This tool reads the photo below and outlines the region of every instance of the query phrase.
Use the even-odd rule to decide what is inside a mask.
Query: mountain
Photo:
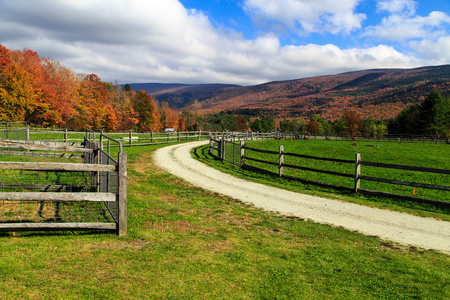
[[[279,120],[284,118],[306,120],[316,113],[327,120],[336,120],[347,110],[356,110],[364,119],[370,116],[376,119],[387,119],[395,116],[402,110],[409,105],[422,102],[430,92],[437,90],[445,94],[450,94],[450,65],[444,65],[409,69],[379,69],[350,72],[335,75],[314,77],[292,80],[271,82],[253,86],[233,86],[211,85],[180,86],[151,92],[152,96],[160,101],[167,101],[170,107],[180,110],[186,109],[190,110],[194,108],[204,114],[209,113],[227,112],[259,117],[269,115]]]
[[[137,91],[144,90],[156,100],[160,102],[168,102],[170,107],[175,110],[183,109],[184,107],[197,101],[201,101],[207,98],[216,91],[224,88],[235,87],[240,87],[239,85],[225,84],[203,84],[195,85],[171,83],[166,84],[162,83],[132,83],[134,84],[129,84],[132,90]]]

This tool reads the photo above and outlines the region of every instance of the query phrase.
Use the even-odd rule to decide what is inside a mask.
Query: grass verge
[[[152,162],[152,152],[160,146],[126,148],[129,160],[128,177],[128,235],[122,239],[113,234],[83,233],[5,233],[0,235],[0,299],[109,299],[324,299],[381,299],[445,299],[450,297],[449,259],[447,255],[436,252],[401,246],[340,228],[269,213],[222,196],[199,189],[155,167]]]

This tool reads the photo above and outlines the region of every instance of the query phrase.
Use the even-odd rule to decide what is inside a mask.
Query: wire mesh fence
[[[30,150],[29,144],[25,147],[16,144],[10,147],[4,144],[0,145],[0,162],[4,162],[0,171],[0,191],[4,197],[0,199],[0,229],[5,230],[7,224],[14,224],[23,223],[27,225],[32,224],[55,223],[86,224],[95,223],[102,224],[109,223],[114,224],[118,223],[118,201],[73,201],[67,200],[66,196],[73,193],[78,195],[82,193],[86,195],[97,195],[101,193],[117,194],[119,190],[118,183],[118,162],[102,149],[94,149],[97,145],[86,139],[85,143],[88,150],[81,154],[63,152],[62,149],[72,149],[73,145],[60,144],[54,143],[45,145],[50,151]],[[91,171],[74,171],[78,168],[57,170],[50,168],[56,163],[64,162],[63,166],[72,164],[65,164],[70,155],[78,155],[76,162],[80,165],[92,164],[114,166],[106,171],[102,169]],[[19,163],[25,165],[36,162],[48,166],[42,169],[34,169],[7,167],[7,162]],[[12,194],[17,195],[31,195],[37,199],[18,201],[17,199],[12,201],[7,197]],[[41,195],[52,194],[58,201],[41,200]],[[32,142],[33,144],[42,146],[42,143]],[[40,153],[36,156],[23,155]],[[114,197],[105,197],[105,199],[117,199]]]
[[[19,140],[26,140],[27,138],[27,123],[25,122],[0,122],[0,139]]]

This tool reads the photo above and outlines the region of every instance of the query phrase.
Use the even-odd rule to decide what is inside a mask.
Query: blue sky
[[[284,80],[373,68],[409,68],[450,63],[450,0],[201,0],[0,0],[0,43],[11,49],[33,49],[42,56],[51,57],[77,72],[86,74],[95,73],[105,81],[124,83],[148,82],[211,83],[230,83],[248,85],[277,80]]]

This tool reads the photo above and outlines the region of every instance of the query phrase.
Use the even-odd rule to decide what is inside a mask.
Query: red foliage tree
[[[354,111],[345,111],[342,117],[345,123],[345,125],[346,131],[349,136],[357,136],[361,134],[364,130],[364,126],[362,122],[361,117]]]

